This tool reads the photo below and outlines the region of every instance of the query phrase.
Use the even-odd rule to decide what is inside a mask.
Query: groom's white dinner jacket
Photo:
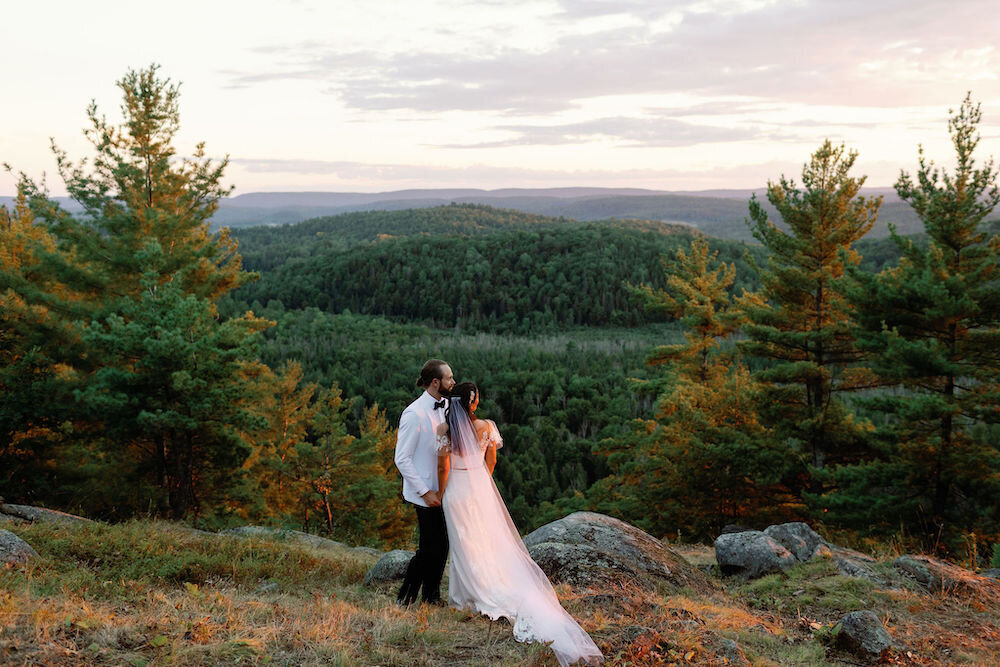
[[[416,505],[427,507],[427,502],[421,497],[430,490],[438,490],[437,469],[436,428],[444,420],[445,412],[444,408],[434,409],[435,399],[426,391],[404,410],[400,418],[394,461],[403,478],[403,499]]]

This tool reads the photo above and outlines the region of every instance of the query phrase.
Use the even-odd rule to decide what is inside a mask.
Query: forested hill
[[[248,304],[278,301],[287,309],[314,306],[333,313],[346,312],[393,317],[441,327],[526,333],[576,326],[629,326],[647,321],[641,305],[631,296],[625,283],[665,286],[661,257],[689,244],[693,229],[660,223],[633,221],[583,222],[542,217],[472,205],[452,205],[435,209],[355,214],[326,218],[283,228],[239,231],[239,236],[247,267],[264,272],[260,281],[237,290],[233,297]],[[744,260],[745,244],[714,240],[722,261],[737,263],[740,282],[750,287],[753,278]]]
[[[398,237],[417,236],[473,236],[503,231],[580,226],[580,222],[563,218],[555,218],[473,204],[453,204],[438,207],[389,211],[379,210],[320,217],[293,224],[270,227],[263,226],[236,230],[244,265],[251,270],[267,271],[280,266],[293,259],[319,255],[338,250],[344,250],[359,244]],[[692,229],[656,222],[646,223],[629,223],[634,226],[651,227],[665,233],[689,233]]]

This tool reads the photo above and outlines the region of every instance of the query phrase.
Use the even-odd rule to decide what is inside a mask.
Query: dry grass
[[[450,609],[421,606],[402,611],[394,605],[393,591],[364,588],[360,582],[375,558],[349,550],[321,550],[295,543],[203,535],[166,522],[136,522],[112,526],[15,525],[0,523],[34,545],[41,557],[27,566],[0,568],[0,663],[7,665],[496,665],[552,666],[557,663],[547,647],[515,643],[508,625]],[[801,565],[787,574],[747,583],[727,581],[728,590],[705,596],[693,591],[622,589],[610,591],[576,591],[557,585],[563,605],[594,638],[612,665],[724,664],[724,641],[735,640],[753,665],[829,665],[855,662],[828,646],[827,630],[846,610],[865,607],[878,613],[901,646],[888,660],[898,664],[992,664],[1000,651],[1000,613],[973,600],[922,593],[901,579],[886,587],[837,576],[828,562]],[[715,561],[710,547],[683,546],[676,549],[695,564]],[[262,584],[276,583],[278,590],[263,593]]]

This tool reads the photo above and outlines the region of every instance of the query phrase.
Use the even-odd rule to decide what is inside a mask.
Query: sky
[[[892,186],[901,170],[915,170],[919,144],[937,164],[953,164],[946,118],[969,91],[982,108],[980,156],[1000,155],[1000,17],[995,0],[406,0],[239,0],[175,0],[170,3],[35,0],[4,6],[0,161],[47,184],[53,196],[65,193],[50,147],[50,139],[76,160],[93,154],[82,133],[91,99],[110,120],[120,120],[118,81],[128,70],[159,63],[161,75],[181,84],[179,154],[187,155],[203,140],[209,156],[231,159],[225,176],[237,193],[289,191],[376,192],[413,188],[622,187],[679,190],[760,188],[783,175],[797,178],[810,155],[828,138],[860,153],[853,174],[868,176],[868,186]],[[15,178],[0,172],[0,194],[13,194]]]

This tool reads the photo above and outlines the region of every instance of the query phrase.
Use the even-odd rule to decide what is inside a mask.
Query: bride
[[[475,412],[479,402],[479,391],[475,384],[467,382],[452,387],[445,422],[438,427],[438,479],[450,545],[449,600],[453,607],[474,610],[495,620],[502,616],[512,622],[515,640],[523,642],[535,641],[549,644],[562,666],[582,661],[596,665],[603,657],[593,640],[562,607],[549,581],[527,552],[492,479],[497,449],[502,447],[502,439],[493,421],[476,418]]]

